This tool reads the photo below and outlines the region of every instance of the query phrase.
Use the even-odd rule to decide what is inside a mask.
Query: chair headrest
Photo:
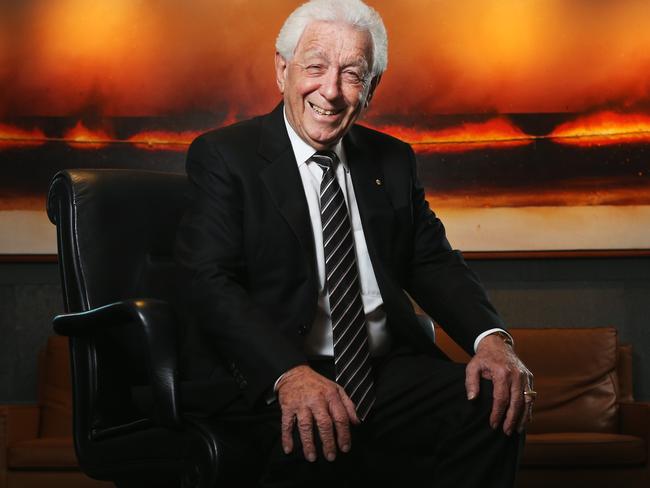
[[[56,223],[60,265],[62,269],[68,311],[81,311],[128,297],[159,298],[168,299],[171,292],[173,263],[172,259],[176,228],[187,205],[187,181],[185,175],[150,171],[97,169],[93,170],[68,170],[58,173],[52,181],[48,197],[48,214],[52,222]]]

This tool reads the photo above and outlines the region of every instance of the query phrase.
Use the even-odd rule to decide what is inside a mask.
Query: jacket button
[[[298,327],[298,331],[299,335],[303,335],[307,333],[308,328],[306,324],[302,324]]]

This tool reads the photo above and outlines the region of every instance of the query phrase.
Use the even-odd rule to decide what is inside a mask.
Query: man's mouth
[[[328,110],[323,108],[316,105],[311,102],[308,102],[310,106],[316,113],[320,115],[324,115],[328,116],[335,115],[341,112],[341,110]]]

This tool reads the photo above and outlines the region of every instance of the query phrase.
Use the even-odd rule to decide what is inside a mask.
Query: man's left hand
[[[534,395],[524,395],[524,391],[529,392],[533,390],[533,375],[516,355],[510,345],[505,342],[499,335],[492,334],[485,337],[480,341],[476,353],[466,367],[466,390],[469,401],[476,398],[479,392],[480,378],[491,380],[493,384],[493,403],[490,418],[490,426],[496,430],[503,420],[503,430],[507,435],[511,435],[515,428],[522,433],[526,423],[531,419]]]

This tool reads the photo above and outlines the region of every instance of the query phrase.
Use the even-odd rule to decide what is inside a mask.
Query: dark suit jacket
[[[281,103],[272,113],[204,134],[195,140],[188,151],[187,172],[192,187],[192,201],[179,229],[176,252],[189,311],[183,344],[184,372],[185,378],[213,389],[218,399],[207,410],[226,404],[240,391],[251,406],[259,401],[283,372],[306,361],[301,345],[313,322],[317,305],[317,273],[312,233],[307,204],[298,169],[285,126]],[[406,290],[425,312],[441,323],[454,339],[469,352],[477,335],[491,327],[504,327],[475,275],[468,269],[460,253],[452,250],[445,236],[444,226],[429,208],[417,174],[415,156],[410,146],[388,135],[355,125],[343,139],[368,249],[384,303],[389,328],[397,341],[436,355],[436,349],[418,323]]]

